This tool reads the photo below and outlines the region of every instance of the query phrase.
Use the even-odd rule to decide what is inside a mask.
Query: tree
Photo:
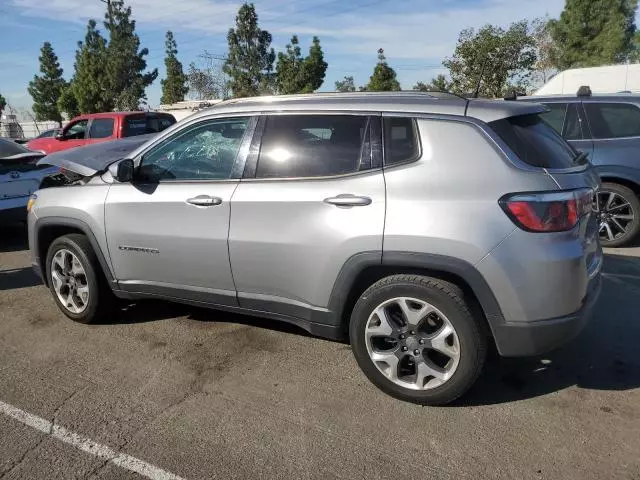
[[[634,38],[636,30],[635,19],[637,0],[566,0],[565,7],[558,20],[552,20],[549,25],[551,36],[557,48],[556,66],[561,69],[606,65],[626,62],[634,53]]]
[[[166,32],[166,41],[165,45],[166,49],[165,65],[167,73],[167,78],[161,81],[162,89],[162,94],[160,102],[164,104],[172,104],[183,100],[189,89],[186,85],[187,79],[187,75],[184,74],[182,64],[177,58],[177,44],[171,31]]]
[[[109,111],[113,110],[114,106],[113,97],[106,74],[106,64],[107,50],[106,41],[97,29],[95,20],[89,20],[84,43],[79,41],[76,53],[75,74],[71,82],[73,95],[76,101],[76,110],[81,113],[91,113]],[[68,98],[64,100],[68,106]]]
[[[345,76],[342,81],[335,81],[335,87],[337,92],[355,92],[356,89],[353,76]]]
[[[140,48],[140,40],[135,31],[136,22],[131,17],[131,7],[125,7],[123,0],[108,0],[104,25],[109,35],[109,41],[106,51],[106,79],[109,91],[113,99],[113,106],[118,110],[139,110],[141,100],[146,100],[145,90],[147,86],[151,85],[158,75],[157,69],[144,73],[147,66],[144,56],[148,55],[148,48]]]
[[[65,87],[66,83],[62,76],[63,71],[53,50],[52,46],[49,42],[45,42],[41,49],[41,54],[39,58],[41,76],[35,75],[33,79],[28,86],[28,91],[34,101],[33,108],[36,120],[41,121],[49,120],[58,122],[61,126],[62,117],[57,103],[62,91]]]
[[[433,78],[429,84],[425,84],[422,82],[418,82],[413,86],[413,90],[426,92],[429,91],[435,91],[448,92],[451,87],[450,83],[443,74],[439,74]]]
[[[5,97],[1,94],[0,95],[0,117],[5,108],[6,108],[7,104]]]
[[[79,115],[80,113],[77,99],[74,92],[74,88],[72,83],[68,83],[62,90],[57,102],[57,106],[59,111],[65,113],[68,119],[72,119],[74,117]]]
[[[304,69],[307,83],[306,84],[306,91],[313,92],[319,89],[324,82],[328,65],[324,58],[324,54],[318,37],[314,36],[309,50],[309,54],[305,60]]]
[[[451,90],[457,93],[470,94],[478,88],[479,96],[498,97],[503,95],[504,90],[508,83],[523,85],[527,84],[536,61],[535,42],[529,31],[529,27],[527,21],[521,21],[512,24],[507,31],[499,27],[487,24],[476,32],[473,28],[462,30],[453,56],[444,60],[443,65],[448,68],[451,80]]]
[[[229,76],[229,87],[235,97],[241,97],[254,96],[272,89],[273,85],[273,65],[275,58],[274,50],[270,48],[272,37],[269,32],[258,27],[258,18],[254,5],[245,3],[240,8],[236,17],[236,28],[231,28],[228,33],[227,38],[229,50],[227,59],[223,68],[224,73]]]
[[[320,88],[324,80],[326,70],[328,65],[324,60],[322,49],[318,38],[314,36],[312,45],[309,50],[309,54],[306,58],[302,56],[297,35],[292,35],[291,43],[286,45],[286,53],[279,52],[276,67],[276,87],[279,94],[311,93]]]
[[[388,64],[384,55],[384,51],[382,48],[378,50],[378,62],[371,77],[366,87],[366,91],[397,91],[401,90],[400,85],[396,78],[396,72]]]
[[[532,35],[535,41],[536,55],[537,59],[534,65],[534,69],[533,80],[537,83],[541,85],[545,84],[550,78],[556,70],[556,58],[557,56],[556,47],[551,35],[550,20],[548,17],[535,19],[532,23]]]
[[[231,93],[228,87],[229,79],[223,71],[223,67],[226,57],[222,57],[218,55],[206,51],[198,56],[199,60],[198,65],[194,61],[189,65],[189,69],[187,75],[187,82],[189,90],[189,96],[197,100],[202,100],[218,98],[222,99],[226,99],[230,97]]]

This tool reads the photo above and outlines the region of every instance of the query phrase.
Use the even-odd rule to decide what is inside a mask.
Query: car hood
[[[15,160],[29,159],[33,158],[42,157],[45,155],[43,153],[35,151],[30,151],[28,152],[20,153],[4,157],[3,156],[0,160],[6,161]]]
[[[143,144],[153,138],[157,134],[147,134],[84,146],[53,153],[42,158],[38,163],[56,166],[83,176],[92,176],[107,169],[107,166],[114,162],[124,158],[130,153]]]

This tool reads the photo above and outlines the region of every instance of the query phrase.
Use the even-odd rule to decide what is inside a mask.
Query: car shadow
[[[0,270],[0,291],[22,288],[33,287],[43,283],[30,267],[24,267],[22,268],[4,270]]]
[[[190,320],[207,323],[230,323],[311,337],[307,331],[300,327],[286,322],[271,320],[264,317],[259,317],[203,308],[172,302],[167,302],[160,300],[144,300],[133,302],[122,302],[122,306],[117,309],[114,315],[97,323],[99,325],[117,325],[152,322],[171,318],[184,317]]]
[[[481,376],[471,390],[454,405],[462,406],[498,404],[531,398],[562,390],[572,386],[594,390],[624,391],[640,387],[640,360],[638,356],[638,345],[640,341],[640,258],[607,254],[604,261],[603,290],[590,321],[580,335],[574,340],[558,350],[537,358],[503,359],[496,354],[491,355]]]

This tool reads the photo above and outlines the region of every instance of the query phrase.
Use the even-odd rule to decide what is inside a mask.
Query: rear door
[[[262,116],[258,134],[252,147],[244,177],[234,195],[232,202],[229,241],[230,258],[241,307],[266,310],[308,319],[326,310],[334,283],[345,262],[358,253],[367,252],[381,256],[385,209],[385,187],[381,167],[381,151],[380,117],[364,114],[274,114]]]

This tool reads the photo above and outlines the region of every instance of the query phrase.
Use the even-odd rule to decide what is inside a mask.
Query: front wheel
[[[367,377],[378,387],[391,396],[423,405],[439,405],[451,402],[466,392],[476,380],[482,369],[486,357],[487,343],[480,319],[474,318],[461,290],[453,284],[437,279],[414,275],[393,275],[377,282],[361,295],[353,310],[350,326],[350,340],[356,360]]]
[[[49,287],[56,303],[62,312],[71,319],[80,323],[89,323],[95,321],[110,312],[113,305],[113,294],[107,285],[102,273],[96,256],[88,240],[84,235],[76,234],[70,234],[55,239],[49,247],[46,262],[46,271]]]
[[[634,240],[640,230],[640,202],[633,190],[619,184],[604,182],[596,195],[596,207],[599,217],[599,231],[601,244],[605,247],[618,247],[627,245]]]

